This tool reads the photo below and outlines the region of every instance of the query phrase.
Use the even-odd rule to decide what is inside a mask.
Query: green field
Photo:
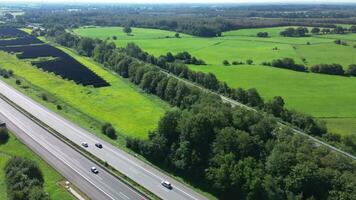
[[[165,31],[153,29],[133,28],[132,37],[124,34],[121,27],[94,27],[90,28],[80,28],[72,31],[78,35],[105,39],[117,36],[117,40],[111,40],[119,46],[123,46],[130,42],[134,42],[146,51],[157,56],[170,52],[174,53],[186,51],[207,62],[208,66],[190,66],[192,69],[205,72],[213,72],[221,80],[226,81],[231,87],[256,88],[266,100],[274,96],[281,96],[285,99],[287,107],[311,114],[317,117],[338,118],[342,121],[346,118],[356,119],[356,107],[354,102],[356,98],[355,88],[356,84],[356,78],[342,77],[309,73],[303,73],[287,70],[266,67],[259,65],[265,61],[271,61],[272,59],[288,57],[295,59],[299,63],[303,63],[302,59],[305,59],[308,66],[324,63],[335,63],[342,64],[345,68],[351,64],[356,64],[356,48],[352,48],[356,41],[356,34],[314,36],[299,38],[279,37],[279,32],[287,27],[236,30],[223,33],[223,37],[215,38],[203,38],[181,34],[181,38],[172,38],[174,32]],[[224,59],[231,61],[245,61],[250,58],[254,61],[254,65],[225,66],[221,65]],[[353,128],[352,124],[339,128],[335,128],[336,123],[329,123],[331,130],[337,131],[341,133],[349,133]],[[347,39],[349,46],[344,46],[333,44],[336,38]],[[270,33],[268,38],[260,38],[255,35],[261,31]],[[273,50],[276,46],[278,50]]]
[[[3,200],[7,199],[6,188],[5,180],[4,168],[7,162],[11,157],[15,156],[19,156],[28,158],[34,161],[38,164],[41,169],[43,173],[45,182],[44,183],[44,189],[50,196],[51,200],[70,200],[75,198],[71,194],[66,191],[65,188],[59,185],[59,182],[63,180],[63,177],[59,174],[51,167],[29,149],[23,144],[14,137],[14,135],[10,134],[10,140],[5,144],[0,145],[0,199]]]
[[[91,121],[90,127],[100,127],[101,123],[110,122],[120,132],[122,136],[132,136],[140,138],[146,138],[149,130],[154,130],[160,118],[169,107],[169,106],[156,97],[149,95],[139,90],[127,80],[122,79],[108,71],[105,70],[97,64],[89,59],[82,57],[67,49],[60,48],[85,65],[108,82],[112,86],[100,88],[86,87],[75,84],[74,82],[65,80],[59,77],[41,70],[23,61],[18,60],[15,56],[0,51],[0,65],[4,68],[13,70],[16,75],[31,83],[35,87],[47,92],[56,99],[67,104],[64,108],[61,114],[68,116],[75,122],[83,125],[82,121]],[[77,111],[73,113],[71,109],[65,109],[69,106]],[[54,111],[56,105],[49,105]],[[31,92],[27,92],[31,97],[35,96]],[[100,133],[99,136],[104,137]],[[41,97],[41,94],[36,95]],[[41,100],[37,97],[37,100]]]

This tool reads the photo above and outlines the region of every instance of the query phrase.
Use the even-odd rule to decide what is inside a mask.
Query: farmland
[[[350,133],[350,128],[336,128],[336,123],[330,123],[336,119],[343,121],[346,117],[348,122],[356,118],[356,109],[354,102],[356,95],[353,91],[356,85],[356,78],[342,77],[298,72],[261,66],[261,62],[287,57],[293,58],[298,63],[304,63],[309,66],[324,63],[340,63],[345,69],[348,65],[356,63],[356,48],[354,48],[356,34],[336,35],[322,35],[298,38],[282,37],[278,34],[286,27],[250,29],[231,31],[223,33],[223,37],[213,38],[203,38],[182,34],[177,38],[172,37],[176,33],[154,29],[133,28],[132,35],[125,35],[120,27],[98,27],[96,28],[79,28],[72,31],[80,36],[97,37],[103,39],[109,39],[119,46],[123,46],[130,42],[134,42],[148,52],[158,56],[170,52],[175,53],[183,51],[187,51],[198,58],[202,59],[209,65],[205,66],[190,66],[192,69],[205,72],[212,72],[221,80],[226,81],[231,87],[256,88],[266,100],[274,96],[281,96],[285,99],[287,107],[311,114],[317,117],[327,118],[331,129],[341,133]],[[254,65],[223,66],[223,60],[244,62],[248,59],[253,59]],[[333,41],[338,38],[347,40],[349,46],[336,45]],[[260,38],[255,35],[262,30],[269,33],[269,38]],[[117,40],[113,40],[111,36],[117,36]]]
[[[72,80],[77,83],[85,86],[88,85],[92,85],[95,87],[102,87],[110,85],[107,82],[77,61],[62,51],[49,45],[45,44],[46,45],[15,46],[17,47],[0,47],[0,51],[1,50],[11,53],[11,52],[20,53],[18,56],[20,59],[24,59],[46,57],[58,58],[44,61],[37,61],[31,62],[36,66],[48,72],[52,72],[66,79]]]
[[[4,200],[7,199],[6,192],[6,187],[4,179],[4,168],[7,162],[11,157],[16,156],[26,157],[36,162],[40,167],[43,173],[44,177],[44,190],[50,194],[50,198],[54,200],[67,200],[74,199],[63,187],[59,185],[59,182],[63,180],[63,177],[61,176],[52,168],[41,159],[37,156],[29,149],[23,144],[19,141],[11,133],[10,138],[6,144],[1,144],[0,147],[0,199]]]

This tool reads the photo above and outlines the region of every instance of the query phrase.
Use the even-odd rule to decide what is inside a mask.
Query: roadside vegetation
[[[36,171],[40,171],[42,172],[38,175],[42,174],[39,182],[34,181],[39,187],[34,187],[34,194],[48,194],[50,199],[55,200],[70,200],[74,199],[70,193],[66,191],[64,187],[60,185],[60,182],[63,181],[63,177],[34,153],[23,144],[17,140],[13,134],[9,133],[6,142],[0,142],[0,199],[17,199],[26,199],[29,191],[25,188],[23,188],[18,192],[14,193],[16,189],[12,187],[16,183],[13,181],[25,180],[26,177],[32,179],[32,177],[37,174],[31,172],[31,175],[22,175],[23,173],[27,173],[25,169],[23,170],[16,170],[16,173],[13,173],[14,166],[10,165],[10,160],[14,164],[19,167],[25,167],[25,164],[17,165],[15,161],[21,161],[23,157],[27,159],[22,163],[28,163],[36,168]],[[25,181],[27,183],[23,182],[23,186],[33,187],[28,185],[29,182]],[[23,176],[24,179],[13,178],[16,176]],[[3,129],[0,130],[0,135],[3,135]],[[25,192],[24,196],[17,196],[24,192]],[[17,183],[17,185],[22,185],[22,183]]]

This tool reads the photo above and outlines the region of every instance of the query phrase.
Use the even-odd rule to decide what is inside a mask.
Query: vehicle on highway
[[[95,174],[98,174],[99,171],[95,168],[97,167],[91,167],[91,171]]]
[[[170,182],[166,181],[162,181],[161,184],[163,186],[169,189],[172,189],[172,186]]]
[[[87,148],[89,146],[87,142],[82,142],[81,144],[82,146]]]
[[[95,144],[96,147],[101,149],[102,148],[103,148],[102,144],[98,143]]]

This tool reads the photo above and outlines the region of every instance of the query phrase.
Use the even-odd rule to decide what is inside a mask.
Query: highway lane
[[[113,176],[96,165],[84,156],[57,138],[37,124],[3,100],[0,98],[0,119],[6,123],[8,128],[25,144],[60,173],[68,180],[78,187],[82,191],[88,195],[91,199],[98,200],[110,200],[114,199],[127,200],[131,199],[138,200],[143,199],[142,195],[138,193],[123,183]],[[91,166],[95,166],[99,169],[99,174],[93,174],[90,170]]]
[[[201,199],[208,199],[181,183],[163,173],[154,167],[145,163],[131,155],[125,152],[102,140],[86,130],[83,129],[53,112],[9,86],[0,80],[0,92],[9,99],[44,123],[52,128],[76,144],[81,144],[81,142],[88,142],[90,146],[86,149],[92,154],[106,162],[117,170],[152,192],[153,193],[163,199],[174,200],[192,199],[196,200]],[[170,190],[161,186],[161,180],[167,180],[172,183],[173,189]],[[98,141],[103,145],[103,149],[99,149],[94,146]]]

